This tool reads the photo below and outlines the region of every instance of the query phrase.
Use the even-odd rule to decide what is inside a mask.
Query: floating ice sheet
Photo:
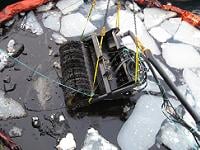
[[[200,47],[200,30],[199,30],[188,23],[184,21],[183,20],[179,28],[174,37],[174,40],[176,40],[180,41],[184,43],[190,44],[197,47]]]
[[[51,29],[55,31],[59,31],[60,29],[60,23],[61,13],[57,11],[49,11],[45,13],[43,13],[42,20],[43,23],[45,27]]]
[[[163,57],[169,66],[177,68],[179,69],[193,67],[200,67],[200,56],[196,49],[189,45],[180,43],[165,43],[161,45],[163,52],[163,54],[162,52]]]
[[[27,114],[26,113],[23,107],[16,101],[11,98],[9,98],[5,97],[5,93],[4,92],[0,90],[0,120],[5,120],[9,118],[18,118],[23,117]]]
[[[150,36],[141,20],[136,16],[137,35],[138,37],[144,45],[147,48],[151,49],[153,54],[155,54],[159,55],[160,53],[160,51],[157,45],[152,37]],[[134,21],[134,17],[132,13],[132,12],[125,10],[121,10],[120,13],[120,33],[123,33],[128,31],[129,30],[135,33]],[[107,20],[107,21],[109,28],[115,28],[116,26],[116,12],[113,16],[109,16]],[[129,43],[131,42],[130,39],[131,38],[127,38],[129,41],[126,42]],[[125,41],[126,40],[122,41],[125,42]],[[134,46],[134,45],[132,46],[133,48]],[[128,45],[131,46],[130,44]]]
[[[158,25],[161,23],[165,20],[172,17],[176,16],[176,13],[175,12],[167,11],[157,8],[145,8],[144,11],[144,22],[147,29],[149,29]]]
[[[54,32],[52,35],[52,37],[57,44],[62,44],[68,40],[66,39],[61,35],[57,33]]]
[[[124,150],[146,150],[152,146],[155,142],[155,139],[156,135],[160,128],[161,124],[165,118],[161,110],[162,101],[163,101],[161,97],[157,97],[148,95],[143,95],[137,102],[137,103],[131,115],[126,122],[125,122],[120,131],[117,138],[119,146]]]
[[[118,150],[118,148],[105,139],[100,135],[99,135],[98,131],[92,128],[88,130],[85,141],[84,140],[84,145],[81,150]]]
[[[43,30],[36,17],[33,11],[30,11],[24,18],[21,24],[21,27],[22,29],[31,30],[31,32],[37,34],[35,35],[39,35],[43,34]]]
[[[171,18],[168,20],[166,20],[159,26],[166,30],[169,34],[174,35],[178,29],[181,23],[181,20],[183,19],[179,18]]]
[[[66,37],[72,37],[81,36],[82,33],[85,27],[86,22],[87,20],[83,15],[79,13],[77,13],[68,15],[62,17],[61,22],[61,31],[60,29],[61,34],[65,36]],[[94,32],[96,29],[96,27],[89,21],[86,27],[84,35],[88,35],[90,33]]]
[[[83,3],[83,0],[59,0],[56,5],[61,11],[64,15],[69,13],[69,12],[77,10],[82,4],[83,6],[84,1]]]
[[[157,41],[161,42],[165,42],[173,36],[171,35],[166,31],[162,28],[160,27],[153,27],[155,28],[151,28],[149,32]]]

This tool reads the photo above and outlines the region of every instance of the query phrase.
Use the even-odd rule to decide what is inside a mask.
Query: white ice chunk
[[[9,132],[9,136],[12,137],[18,137],[22,136],[22,129],[19,128],[15,126],[13,126],[13,127]]]
[[[67,41],[67,39],[63,37],[63,36],[59,34],[54,32],[52,35],[52,37],[57,44],[62,44]]]
[[[160,53],[160,51],[157,45],[152,37],[150,36],[141,20],[136,16],[136,17],[137,35],[139,39],[143,43],[145,47],[151,49],[152,53],[155,54],[159,55]],[[132,12],[125,10],[121,10],[120,13],[120,33],[123,33],[128,31],[129,30],[135,33],[134,21],[134,17],[132,13]],[[107,21],[109,28],[115,28],[116,26],[116,12],[113,16],[109,16],[107,20]],[[130,41],[127,41],[127,43],[131,43],[130,38],[126,38]],[[135,45],[131,46],[134,47],[134,46]],[[125,42],[124,40],[123,42]],[[130,44],[129,45],[130,47]]]
[[[144,22],[147,29],[149,29],[158,25],[161,23],[165,20],[172,17],[176,16],[176,13],[175,12],[167,11],[157,8],[145,8],[144,11]]]
[[[162,143],[172,150],[176,150],[180,149],[181,150],[198,149],[198,146],[193,136],[189,131],[189,130],[184,127],[178,123],[171,122],[167,120],[166,119],[163,123],[161,128],[158,134],[156,139],[157,143],[162,144]]]
[[[7,64],[8,62],[8,56],[9,58],[8,54],[1,49],[0,50],[0,71],[2,71]]]
[[[195,73],[191,70],[189,69],[184,69],[183,74],[184,79],[188,86],[189,86],[189,90],[190,89],[195,102],[194,101],[195,105],[193,103],[193,106],[198,113],[200,114],[200,85],[199,87],[200,83],[200,77]]]
[[[188,23],[184,21],[183,20],[179,28],[174,37],[174,40],[176,40],[180,41],[184,43],[190,44],[197,47],[200,47],[200,30],[199,30]]]
[[[181,20],[183,19],[179,18],[171,18],[168,20],[166,20],[159,26],[166,30],[169,34],[174,35],[177,31],[181,23]]]
[[[72,133],[68,133],[64,139],[63,137],[57,146],[56,145],[57,150],[74,150],[76,148],[76,144]]]
[[[179,69],[193,67],[200,67],[200,56],[196,49],[193,47],[189,45],[180,43],[165,43],[161,45],[163,52],[162,54],[164,59],[165,59],[166,63],[172,67],[178,68]]]
[[[61,22],[61,31],[60,29],[61,34],[65,36],[66,37],[72,37],[81,36],[82,33],[85,27],[86,22],[87,20],[83,15],[79,13],[77,13],[68,15],[62,17]],[[89,21],[87,25],[85,30],[84,35],[88,35],[90,33],[94,32],[96,29],[96,27]]]
[[[7,47],[7,49],[8,53],[13,54],[15,51],[14,47],[15,43],[15,41],[16,40],[12,39],[8,42]]]
[[[5,93],[2,91],[0,91],[0,118],[1,120],[5,120],[9,118],[18,118],[23,117],[27,114],[26,113],[23,107],[16,101],[11,98],[9,98],[5,97]]]
[[[54,5],[54,3],[50,1],[49,3],[48,1],[48,3],[41,6],[37,7],[36,11],[39,12],[45,12],[52,9]]]
[[[25,16],[21,24],[21,28],[24,29],[28,30],[28,29],[32,31],[30,32],[37,34],[35,35],[39,35],[43,34],[43,30],[36,17],[33,11],[31,11],[26,15],[28,16]]]
[[[64,15],[69,13],[69,12],[77,10],[80,6],[84,4],[83,0],[59,0],[56,5]]]
[[[123,150],[146,150],[150,148],[155,142],[155,139],[156,135],[160,128],[161,124],[165,118],[161,110],[161,106],[163,101],[161,97],[159,97],[148,95],[143,95],[137,102],[137,103],[131,115],[122,127],[118,135],[118,143]],[[172,103],[177,105],[176,102],[171,100]]]
[[[81,150],[118,150],[118,148],[105,139],[100,135],[99,135],[98,131],[93,128],[90,128],[87,133],[86,138],[84,142],[84,145]]]
[[[43,13],[42,20],[43,23],[45,27],[51,29],[55,31],[59,31],[60,29],[60,23],[61,13],[57,11],[49,11],[45,13]]]
[[[149,32],[157,41],[161,42],[165,42],[173,36],[171,35],[166,31],[162,28],[160,27],[153,27],[155,28],[151,28]]]
[[[48,80],[43,78],[44,77],[38,77],[37,80],[35,80],[33,84],[34,88],[37,92],[37,95],[39,102],[43,109],[47,108],[46,107],[46,105],[47,101],[51,99],[51,84]]]

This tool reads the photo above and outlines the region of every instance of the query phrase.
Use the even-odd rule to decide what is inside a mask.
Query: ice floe
[[[153,27],[155,28],[151,28],[149,32],[157,41],[161,42],[165,42],[173,36],[171,35],[166,31],[162,28],[160,27]]]
[[[49,3],[48,1],[48,3],[38,7],[36,10],[38,12],[45,12],[52,9],[54,5],[54,3],[50,1]]]
[[[181,20],[183,19],[179,18],[170,18],[169,20],[165,20],[160,26],[161,27],[169,33],[169,34],[174,35],[177,31],[181,23]]]
[[[84,145],[81,150],[118,150],[118,148],[105,139],[100,135],[99,135],[98,131],[93,128],[90,128],[87,133],[86,138],[84,142]]]
[[[51,29],[55,31],[59,31],[60,29],[60,23],[61,13],[57,11],[49,11],[45,13],[43,13],[42,20],[43,23],[45,27]]]
[[[144,22],[147,29],[149,29],[156,26],[160,24],[165,20],[169,18],[177,16],[176,15],[176,13],[175,12],[167,11],[157,8],[145,8],[144,11]]]
[[[73,11],[77,10],[80,6],[84,4],[83,0],[59,0],[56,5],[64,15],[70,13],[72,11]]]
[[[178,69],[194,67],[200,67],[200,56],[196,49],[190,45],[185,44],[181,43],[165,43],[161,45],[162,49],[162,53],[164,60],[165,58],[166,63],[172,67],[178,68]]]
[[[62,17],[61,22],[61,31],[60,29],[61,34],[65,36],[66,37],[76,37],[81,35],[85,27],[85,25],[87,21],[87,20],[83,15],[79,13],[77,13],[68,15]],[[89,21],[87,24],[86,28],[84,33],[86,33],[83,35],[88,35],[90,33],[94,32],[97,28]]]
[[[190,69],[184,69],[183,73],[183,77],[188,86],[191,91],[191,93],[193,97],[192,97],[194,101],[195,102],[191,103],[197,112],[200,114],[200,85],[199,87],[200,83],[200,76],[194,72]]]
[[[4,92],[2,91],[0,91],[0,120],[5,120],[9,118],[18,118],[23,117],[27,114],[26,113],[23,107],[16,101],[11,98],[8,98],[6,97]]]
[[[137,35],[138,37],[144,45],[147,48],[151,49],[153,54],[155,54],[159,55],[160,53],[160,51],[157,45],[152,37],[150,36],[141,20],[136,16]],[[123,33],[129,30],[135,33],[134,21],[134,17],[132,12],[125,10],[121,10],[120,13],[120,33]],[[116,27],[116,12],[113,16],[109,16],[107,20],[108,25],[110,29]],[[125,40],[122,42],[129,43],[131,43],[130,38],[126,38],[130,41],[125,42]],[[130,44],[128,45],[131,46]]]
[[[0,50],[0,71],[2,71],[7,64],[8,62],[8,57],[9,57],[7,53],[1,49]]]
[[[63,36],[58,33],[54,32],[52,35],[53,40],[54,38],[55,43],[60,44],[62,44],[67,41],[67,39],[63,37]]]
[[[199,30],[193,26],[188,23],[184,21],[183,20],[179,28],[174,37],[174,40],[180,41],[184,43],[190,44],[197,47],[200,47],[200,30]]]
[[[76,142],[75,141],[72,133],[69,133],[65,136],[67,137],[62,138],[58,145],[56,146],[57,150],[74,150],[76,147]]]
[[[35,35],[40,35],[44,33],[42,28],[37,19],[33,11],[30,11],[24,18],[21,24],[21,27],[22,29],[31,30],[31,32],[37,34]]]
[[[176,150],[178,149],[185,150],[194,149],[198,149],[198,146],[193,136],[190,131],[180,124],[166,119],[162,124],[160,129],[156,137],[156,143],[160,145],[163,144],[172,150]],[[194,121],[191,116],[187,113],[183,107],[184,106],[178,106],[176,110],[180,117],[184,119],[191,127],[196,128]]]
[[[161,110],[161,106],[163,101],[161,97],[152,96],[148,95],[143,95],[137,102],[137,103],[131,115],[126,122],[125,122],[120,131],[117,138],[119,146],[124,150],[131,150],[135,149],[140,150],[146,150],[150,148],[155,142],[155,139],[156,135],[160,128],[161,124],[166,117],[163,114]],[[177,106],[178,104],[179,103],[171,100],[171,102]]]
[[[39,102],[43,109],[47,108],[46,107],[46,105],[47,101],[51,99],[51,83],[46,79],[42,77],[38,77],[37,80],[35,80],[33,84],[34,88],[37,92],[37,95]]]

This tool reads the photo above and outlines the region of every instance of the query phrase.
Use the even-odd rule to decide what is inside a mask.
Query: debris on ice
[[[181,23],[181,20],[183,19],[179,18],[170,18],[169,20],[165,20],[160,26],[162,28],[167,31],[167,32],[173,36],[177,31]]]
[[[27,114],[26,113],[23,107],[16,101],[11,98],[9,98],[5,97],[5,93],[2,91],[0,91],[0,120],[5,120],[11,118],[18,118],[23,117]]]
[[[118,150],[118,148],[112,144],[100,135],[99,135],[98,131],[93,128],[90,128],[87,132],[86,138],[84,142],[84,145],[81,150]]]
[[[139,39],[143,43],[145,47],[151,49],[153,54],[159,55],[160,53],[160,51],[157,45],[152,37],[150,36],[141,20],[136,16],[136,17],[137,35]],[[129,30],[135,33],[134,21],[134,17],[132,13],[132,12],[125,10],[121,10],[120,13],[120,33],[124,33],[128,31]],[[113,16],[109,16],[107,20],[108,25],[110,29],[116,27],[116,12]],[[129,41],[126,42],[130,44],[130,38],[127,38]],[[125,42],[124,40],[123,42]]]
[[[162,28],[160,27],[154,27],[152,28],[151,28],[149,32],[157,41],[161,42],[165,42],[173,36],[171,35],[166,31]]]
[[[31,30],[31,32],[37,35],[40,35],[44,33],[42,28],[37,19],[33,11],[30,11],[24,18],[21,24],[21,28],[27,30]]]
[[[174,37],[174,40],[180,41],[184,43],[190,44],[197,47],[200,47],[200,30],[199,30],[193,26],[188,23],[184,21],[183,20],[179,28]]]
[[[59,31],[60,29],[60,23],[61,13],[57,11],[49,11],[44,13],[43,12],[42,21],[45,27],[51,29],[55,31]]]
[[[157,8],[145,8],[144,11],[144,22],[147,29],[148,31],[151,28],[156,26],[160,24],[165,20],[169,18],[174,17],[177,15],[175,12],[167,11]]]
[[[0,50],[0,71],[2,71],[4,69],[8,62],[8,56],[9,58],[8,54],[1,49]]]
[[[185,150],[194,149],[198,149],[198,146],[193,136],[190,131],[180,124],[167,119],[162,123],[161,128],[158,133],[156,138],[156,142],[158,146],[162,144],[163,144],[172,150],[176,150],[178,149]],[[186,116],[186,112],[182,106],[180,106],[175,110],[179,109],[179,114],[181,118],[182,116],[185,121],[191,120],[191,115],[190,118],[184,118]],[[182,114],[182,115],[180,114],[181,112]],[[188,112],[187,115],[189,115]],[[194,124],[194,119],[193,122]]]
[[[84,4],[83,0],[62,0],[58,1],[56,5],[64,15],[65,15],[73,11],[77,10],[80,6]]]
[[[162,114],[161,106],[163,102],[162,98],[150,95],[143,95],[137,102],[135,107],[131,115],[128,119],[124,124],[119,132],[117,140],[120,147],[125,150],[131,150],[135,149],[140,150],[146,150],[150,148],[155,142],[155,139],[156,135],[160,128],[161,124],[166,117]],[[176,105],[177,107],[178,103],[172,100],[171,99],[172,104]]]
[[[76,144],[72,133],[68,133],[64,139],[63,137],[57,146],[56,145],[57,150],[74,150],[76,148]]]
[[[194,100],[195,105],[194,103],[193,108],[195,108],[195,109],[200,115],[200,85],[199,87],[200,83],[200,76],[194,72],[190,69],[186,69],[188,68],[184,69],[183,73],[183,77],[190,90]]]
[[[63,37],[63,36],[58,33],[54,32],[52,35],[53,40],[54,38],[55,43],[60,44],[62,44],[67,41],[67,39]]]
[[[61,31],[60,29],[61,34],[65,36],[66,37],[74,37],[81,36],[81,35],[83,31],[87,20],[83,15],[79,13],[77,13],[68,15],[62,17],[61,22]],[[86,28],[84,33],[86,34],[84,35],[89,35],[87,34],[94,32],[96,29],[96,27],[89,21],[87,24]]]
[[[196,49],[193,47],[189,45],[181,43],[165,43],[161,45],[161,47],[163,51],[162,55],[165,60],[167,64],[178,69],[193,67],[200,67],[200,56]]]
[[[13,126],[13,127],[9,132],[9,136],[12,137],[21,137],[22,135],[22,129],[21,129],[17,127]]]
[[[37,95],[39,102],[43,109],[47,108],[46,107],[47,100],[48,101],[50,100],[52,96],[51,95],[51,83],[46,79],[42,77],[38,77],[37,80],[35,80],[33,84],[34,88],[37,92]]]
[[[48,1],[48,3],[41,6],[37,7],[36,11],[39,12],[45,12],[52,9],[54,5],[54,3],[50,1],[49,3]]]

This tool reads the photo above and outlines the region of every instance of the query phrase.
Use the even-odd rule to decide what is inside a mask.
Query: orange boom
[[[135,0],[135,1],[137,4],[149,7],[155,7],[170,11],[176,12],[182,19],[183,20],[193,25],[193,26],[200,27],[200,16],[192,13],[186,10],[184,10],[175,6],[171,5],[163,5],[157,0]]]

